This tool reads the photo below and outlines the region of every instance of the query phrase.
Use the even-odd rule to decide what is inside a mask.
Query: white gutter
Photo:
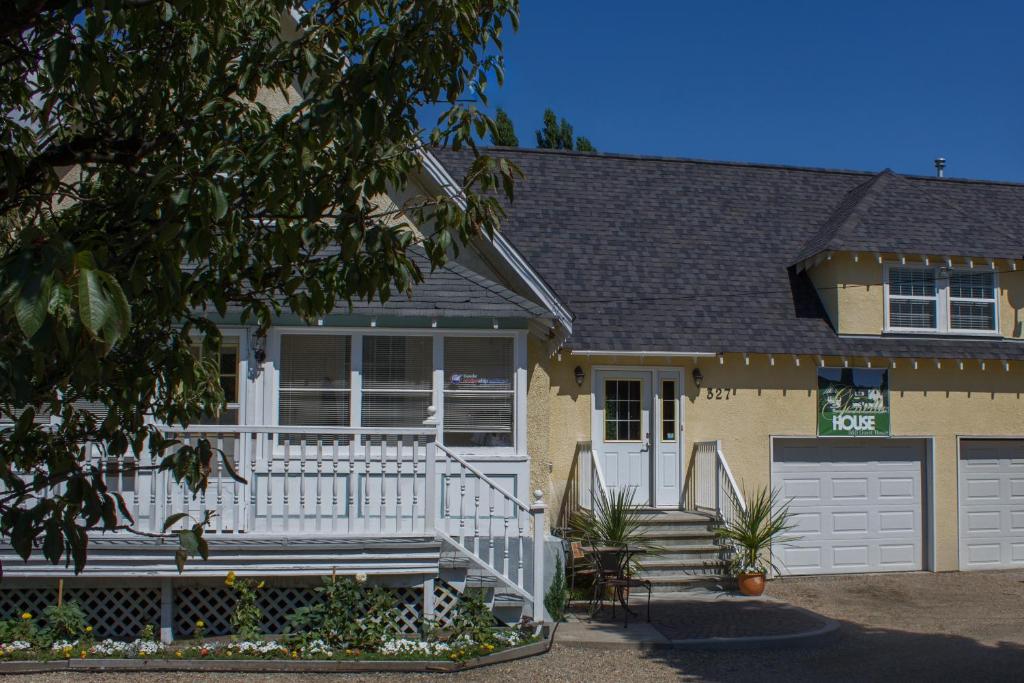
[[[519,251],[499,232],[495,232],[490,238],[491,243],[499,254],[512,268],[548,310],[552,312],[568,333],[572,333],[572,314],[555,293],[533,269]],[[416,152],[420,157],[424,167],[430,175],[448,194],[460,208],[466,209],[466,202],[461,189],[442,164],[428,151],[419,147]]]
[[[633,351],[599,350],[570,350],[570,355],[587,356],[621,356],[642,357],[646,356],[653,357],[717,357],[719,353],[702,351],[684,352],[662,351]]]

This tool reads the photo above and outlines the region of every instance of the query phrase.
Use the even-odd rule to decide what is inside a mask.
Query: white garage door
[[[962,441],[959,473],[960,533],[960,566],[961,570],[1007,568],[1024,566],[1024,441],[1017,440],[999,441]]]
[[[784,574],[824,574],[919,570],[923,567],[924,539],[922,514],[924,445],[920,440],[840,439],[810,439],[777,442],[773,465],[773,485],[790,504],[796,526],[792,534],[798,538],[776,549],[776,562]]]

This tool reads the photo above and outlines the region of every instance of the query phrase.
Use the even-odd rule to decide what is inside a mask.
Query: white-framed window
[[[953,268],[918,265],[887,264],[885,270],[885,330],[892,332],[910,332],[964,334],[998,334],[998,285],[996,272],[990,268]]]
[[[280,328],[272,333],[276,350],[276,418],[279,425],[318,427],[363,427],[387,433],[388,428],[415,428],[424,426],[434,406],[438,442],[453,447],[512,449],[525,439],[517,430],[520,420],[516,415],[525,411],[525,397],[518,393],[525,384],[525,332],[382,330]]]
[[[443,442],[447,446],[511,447],[514,442],[515,380],[514,340],[509,337],[486,337],[454,336],[445,338],[443,367],[444,375]]]
[[[282,334],[280,338],[279,390],[278,397],[278,425],[324,426],[337,427],[350,426],[351,412],[351,335],[338,335]]]
[[[433,403],[433,339],[429,336],[374,336],[363,337],[362,372],[361,427],[420,427],[429,416],[428,408]]]

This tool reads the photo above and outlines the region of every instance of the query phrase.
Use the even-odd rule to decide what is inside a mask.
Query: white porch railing
[[[428,478],[440,480],[440,503],[435,525],[438,535],[469,559],[503,583],[508,588],[533,603],[534,615],[543,615],[545,507],[540,490],[534,493],[534,503],[528,505],[457,454],[440,445],[435,445],[435,457],[428,462]],[[525,569],[528,555],[533,569],[532,584],[527,588]]]
[[[726,522],[735,520],[738,512],[746,509],[742,494],[724,456],[720,440],[696,442],[694,457],[686,480],[685,497],[687,509],[713,513],[716,517]]]
[[[544,506],[538,490],[535,501],[529,505],[451,450],[435,443],[435,427],[396,429],[247,426],[195,426],[185,429],[163,428],[164,435],[194,447],[203,439],[227,456],[245,484],[232,478],[219,454],[212,457],[209,487],[194,497],[167,472],[157,472],[158,460],[144,454],[138,471],[126,475],[116,460],[97,455],[97,464],[106,470],[108,486],[122,494],[140,532],[161,532],[167,516],[184,511],[193,519],[202,519],[207,511],[214,511],[208,535],[365,537],[428,536],[441,539],[532,604],[536,615],[543,615]],[[183,529],[195,522],[186,517],[172,528]],[[527,582],[527,568],[532,567],[532,583]]]
[[[579,441],[577,445],[574,467],[575,477],[571,494],[573,498],[569,504],[572,509],[582,508],[589,510],[593,510],[597,501],[602,499],[607,501],[609,493],[600,460],[590,441]]]

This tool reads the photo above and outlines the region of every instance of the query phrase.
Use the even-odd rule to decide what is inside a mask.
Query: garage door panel
[[[865,439],[848,441],[824,440],[777,443],[773,468],[773,482],[789,505],[797,526],[792,535],[799,537],[776,552],[783,573],[802,574],[914,570],[923,565],[922,505],[923,479],[923,446],[921,442],[899,443]],[[822,495],[792,496],[792,492],[809,494],[813,491]]]
[[[1024,563],[1024,442],[1017,440],[966,440],[961,443],[961,459],[959,464],[960,546],[960,569],[991,569],[1015,567]]]

